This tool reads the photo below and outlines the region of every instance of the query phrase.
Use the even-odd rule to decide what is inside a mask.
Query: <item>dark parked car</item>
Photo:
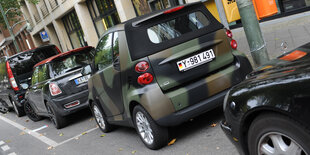
[[[302,155],[310,154],[310,106],[309,102],[310,98],[310,43],[304,45],[269,62],[248,75],[246,80],[231,89],[227,94],[224,101],[224,110],[226,120],[223,120],[221,125],[228,137],[237,147],[241,154],[250,155],[267,155],[271,154]]]
[[[158,149],[167,144],[168,140],[168,132],[167,127],[174,126],[221,105],[228,89],[244,80],[246,75],[253,70],[246,56],[236,50],[237,46],[230,31],[225,29],[211,14],[203,4],[199,2],[159,11],[133,19],[108,30],[100,40],[96,48],[94,72],[88,83],[89,87],[89,103],[98,124],[103,132],[108,132],[112,129],[112,125],[119,125],[131,127],[135,127],[145,145],[151,149]]]
[[[3,105],[5,109],[13,108],[19,117],[24,115],[23,105],[24,101],[24,96],[27,89],[30,84],[33,66],[39,62],[47,58],[61,53],[61,51],[54,45],[47,45],[26,51],[24,51],[9,57],[4,57],[0,58],[0,101],[2,105]]]
[[[80,110],[88,107],[88,89],[87,82],[91,73],[91,68],[89,64],[92,64],[93,54],[93,47],[83,47],[54,56],[43,61],[35,65],[31,85],[25,96],[27,100],[24,105],[25,112],[30,119],[34,121],[38,121],[42,119],[42,116],[49,117],[57,129],[64,127],[66,124],[66,116]]]

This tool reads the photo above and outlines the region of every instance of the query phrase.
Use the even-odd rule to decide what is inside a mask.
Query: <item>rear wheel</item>
[[[164,146],[167,145],[168,141],[168,129],[164,127],[157,125],[150,115],[147,112],[144,108],[138,105],[138,106],[135,107],[133,111],[133,118],[136,128],[136,130],[144,144],[149,148],[154,150],[159,149]]]
[[[91,110],[93,114],[93,116],[94,116],[97,123],[97,124],[102,132],[107,133],[113,130],[113,126],[107,122],[106,116],[105,115],[102,111],[101,108],[96,104],[98,103],[93,103],[91,106]]]
[[[25,115],[24,108],[22,107],[17,106],[17,104],[15,100],[13,100],[11,101],[15,112],[18,117],[24,116]]]
[[[271,155],[275,154],[288,155],[310,155],[310,136],[309,132],[305,127],[291,119],[287,117],[281,115],[275,114],[265,114],[267,115],[262,115],[255,119],[251,125],[249,130],[248,137],[248,144],[250,155]]]
[[[42,117],[36,114],[36,113],[32,107],[29,102],[25,102],[24,105],[24,110],[29,119],[30,119],[35,122],[42,120]]]
[[[58,114],[58,113],[53,107],[50,103],[47,103],[46,105],[49,116],[50,119],[53,124],[54,124],[55,128],[60,129],[66,126],[66,119]]]

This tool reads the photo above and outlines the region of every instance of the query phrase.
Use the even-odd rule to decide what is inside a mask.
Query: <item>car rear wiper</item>
[[[78,66],[74,67],[65,71],[66,73],[77,69],[80,68],[84,67],[82,66]]]

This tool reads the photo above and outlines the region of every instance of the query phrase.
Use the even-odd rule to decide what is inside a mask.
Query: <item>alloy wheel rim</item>
[[[153,133],[149,122],[143,113],[139,111],[138,113],[137,111],[136,118],[136,123],[138,130],[138,131],[144,142],[146,142],[148,144],[152,144],[154,141]]]
[[[25,103],[25,111],[30,117],[34,118],[38,118],[38,116],[34,111],[30,104],[29,103]]]
[[[94,104],[93,109],[94,115],[97,122],[100,127],[100,128],[105,129],[105,122],[103,118],[103,116],[100,111],[98,107],[95,105]]]
[[[258,144],[258,154],[261,155],[275,155],[279,154],[284,155],[307,155],[307,154],[301,146],[294,140],[288,136],[281,133],[275,132],[271,132],[264,135],[263,135]]]
[[[19,112],[16,106],[15,101],[12,101],[13,106],[14,110],[15,111],[18,116],[19,114]]]

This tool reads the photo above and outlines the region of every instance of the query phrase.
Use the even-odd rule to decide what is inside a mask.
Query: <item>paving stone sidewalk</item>
[[[310,11],[306,12],[281,18],[266,22],[260,23],[261,28],[266,44],[269,56],[271,59],[275,58],[283,53],[281,46],[282,41],[288,43],[288,48],[285,52],[295,49],[295,48],[304,44],[310,41]],[[234,37],[233,37],[238,43],[238,49],[246,54],[252,62],[252,58],[251,56],[249,47],[246,38],[243,28],[238,28],[232,30]]]

